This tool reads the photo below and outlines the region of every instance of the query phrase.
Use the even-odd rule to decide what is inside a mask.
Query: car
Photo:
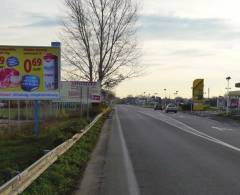
[[[154,110],[162,110],[162,105],[160,103],[156,103],[154,106]]]
[[[166,113],[171,112],[177,113],[177,106],[174,104],[168,104],[165,109],[165,111]]]

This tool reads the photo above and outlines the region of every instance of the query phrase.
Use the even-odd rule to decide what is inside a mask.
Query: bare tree
[[[139,56],[139,51],[137,47],[136,33],[137,11],[137,4],[133,3],[132,0],[64,0],[68,9],[68,19],[64,21],[63,43],[65,47],[63,54],[63,56],[67,65],[64,70],[73,79],[81,79],[89,81],[100,81],[102,86],[111,88],[117,85],[122,81],[126,79],[138,76],[141,67],[136,63]]]

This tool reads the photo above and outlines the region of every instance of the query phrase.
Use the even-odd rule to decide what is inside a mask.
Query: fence
[[[2,186],[0,188],[0,194],[3,195],[9,195],[9,194],[13,195],[18,194],[22,192],[36,179],[49,167],[63,154],[75,144],[83,135],[87,133],[92,126],[101,118],[104,113],[100,113],[85,129],[82,132],[75,135],[70,139],[55,148],[42,157],[37,161],[21,173],[16,176]]]
[[[11,100],[1,103],[0,112],[0,130],[4,130],[7,129],[11,131],[13,127],[17,127],[17,129],[22,129],[29,125],[33,127],[34,123],[33,119],[34,115],[34,101],[18,101]],[[45,122],[52,119],[55,119],[74,116],[79,116],[89,118],[93,117],[90,112],[92,106],[91,104],[87,105],[80,102],[62,102],[44,101],[40,101],[40,120]]]
[[[21,120],[32,120],[33,118],[33,108],[34,102],[32,101],[15,101],[11,100],[13,101],[8,101],[2,104],[0,108],[0,119]],[[43,119],[50,117],[56,117],[56,115],[60,112],[66,112],[69,114],[73,113],[85,114],[83,113],[87,111],[87,105],[80,102],[79,103],[67,102],[61,102],[45,101],[41,101],[40,104],[40,113],[41,113],[40,117]]]

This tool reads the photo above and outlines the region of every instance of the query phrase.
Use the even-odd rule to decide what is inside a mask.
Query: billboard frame
[[[58,81],[58,89],[54,90],[54,92],[48,92],[48,94],[45,93],[47,93],[46,91],[40,92],[25,92],[7,91],[1,91],[1,88],[0,91],[0,100],[58,100],[60,97],[60,91],[61,71],[61,43],[59,42],[53,42],[52,41],[51,46],[47,46],[21,45],[0,45],[0,48],[5,48],[3,47],[10,48],[20,48],[25,49],[23,48],[44,49],[50,49],[54,48],[59,50],[57,51],[58,63],[58,68],[57,72],[58,78],[57,83]]]

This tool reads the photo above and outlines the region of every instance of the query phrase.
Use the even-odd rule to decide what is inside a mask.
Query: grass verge
[[[42,124],[40,128],[41,130],[40,135],[37,137],[31,134],[31,129],[25,129],[25,131],[17,131],[14,133],[10,133],[4,132],[4,136],[0,136],[0,185],[6,182],[29,166],[42,156],[44,155],[44,150],[50,150],[63,142],[71,137],[78,132],[87,125],[86,119],[82,118],[70,118],[66,119],[63,119]]]
[[[230,119],[240,122],[240,116],[238,115],[234,115],[228,114],[228,115],[225,113],[220,113],[222,114],[218,114],[218,116],[224,119]]]
[[[37,195],[46,194],[50,195],[69,194],[73,191],[76,184],[82,176],[85,168],[90,157],[90,155],[96,144],[105,120],[109,113],[106,113],[75,145],[68,151],[64,154],[50,167],[46,171],[29,187],[21,194],[26,195]]]

